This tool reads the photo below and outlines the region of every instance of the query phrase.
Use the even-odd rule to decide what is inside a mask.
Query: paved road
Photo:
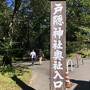
[[[66,90],[90,90],[90,59],[86,60],[84,60],[84,64],[83,64],[79,66],[81,67],[74,69],[74,71],[70,72],[70,76],[72,83],[73,81],[73,86],[69,89]]]
[[[36,65],[30,67],[32,70],[32,78],[30,84],[30,86],[36,90],[49,90],[49,83],[50,85],[49,76],[49,68],[50,62],[48,61],[43,61],[42,65],[39,65],[37,61],[36,64]]]
[[[35,66],[34,64],[32,67],[31,62],[23,62],[13,63],[14,66],[22,66],[26,67],[31,68],[32,72],[32,78],[30,80],[28,85],[32,88],[34,88],[29,90],[50,90],[49,87],[50,82],[49,78],[50,74],[49,76],[50,72],[49,73],[50,68],[50,61],[49,60],[45,60],[45,62],[44,60],[40,66],[39,63],[40,62],[35,62]]]
[[[30,66],[30,63],[24,63],[25,66],[25,64],[29,66],[29,68],[33,69],[32,70],[32,76],[33,74],[31,81],[29,85],[36,90],[50,90],[49,87],[50,82],[49,77],[49,68],[50,62],[48,61],[43,61],[43,64],[41,65],[38,64],[38,62],[36,62],[36,65],[32,66]],[[72,83],[72,87],[66,90],[90,90],[90,59],[86,60],[84,60],[84,64],[82,64],[78,67],[80,68],[73,69],[75,70],[69,73],[71,74],[69,75],[71,79]]]

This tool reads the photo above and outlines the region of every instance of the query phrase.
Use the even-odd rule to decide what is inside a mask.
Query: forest
[[[49,59],[50,55],[50,1],[48,0],[8,0],[0,0],[0,57],[5,56],[3,55],[7,54],[13,58],[15,59],[18,58],[22,58],[26,56],[28,56],[28,51],[29,53],[32,49],[39,50],[37,49],[42,49],[45,55],[45,57]],[[66,31],[66,49],[67,57],[72,55],[74,53],[80,52],[83,56],[84,57],[90,56],[90,4],[89,0],[67,0],[66,3],[66,19],[67,17],[66,24],[67,24]]]
[[[33,75],[39,76],[43,75],[39,70],[45,71],[43,65],[45,65],[45,69],[46,68],[49,68],[46,66],[50,63],[45,63],[46,62],[50,62],[50,35],[51,27],[50,23],[51,19],[50,15],[51,13],[51,1],[49,0],[0,0],[0,89],[3,90],[36,90],[28,86],[31,82],[33,74],[32,71],[37,72],[38,72],[38,70],[41,75],[36,75],[36,73]],[[76,53],[77,53],[81,54],[82,58],[83,61],[83,59],[85,60],[89,57],[90,59],[90,0],[66,0],[66,60],[68,60],[68,58],[72,60],[74,60]],[[42,50],[44,54],[44,58],[43,62],[44,62],[42,65],[38,65],[31,66],[30,56],[30,52],[34,49],[38,54],[38,50]],[[39,80],[39,79],[37,76],[38,80],[35,79],[35,82]],[[87,69],[84,71],[88,71]],[[50,74],[48,70],[47,73],[49,73]],[[85,65],[86,64],[82,65],[85,66]],[[38,64],[38,59],[37,62]],[[27,87],[28,89],[25,88]]]

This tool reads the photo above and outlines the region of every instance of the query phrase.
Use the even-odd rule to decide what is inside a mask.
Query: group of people
[[[38,56],[39,61],[39,64],[42,64],[42,60],[44,55],[41,49],[40,49],[37,56],[37,54],[36,54],[35,50],[33,50],[30,52],[31,62],[32,60],[32,64],[33,66]]]

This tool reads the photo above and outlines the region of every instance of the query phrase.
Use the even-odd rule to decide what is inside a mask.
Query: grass
[[[0,90],[21,90],[21,88],[17,85],[15,81],[13,80],[12,79],[12,78],[15,74],[17,77],[18,78],[23,82],[28,85],[31,77],[31,69],[24,67],[26,66],[21,67],[22,66],[18,67],[12,67],[14,68],[6,67],[1,67],[0,70]]]
[[[0,75],[0,89],[3,90],[20,90],[19,86],[17,85],[16,84],[12,79],[8,77],[1,74]]]

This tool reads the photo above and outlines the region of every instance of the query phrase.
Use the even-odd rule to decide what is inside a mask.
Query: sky
[[[6,2],[9,8],[12,4],[13,0],[6,0]]]

